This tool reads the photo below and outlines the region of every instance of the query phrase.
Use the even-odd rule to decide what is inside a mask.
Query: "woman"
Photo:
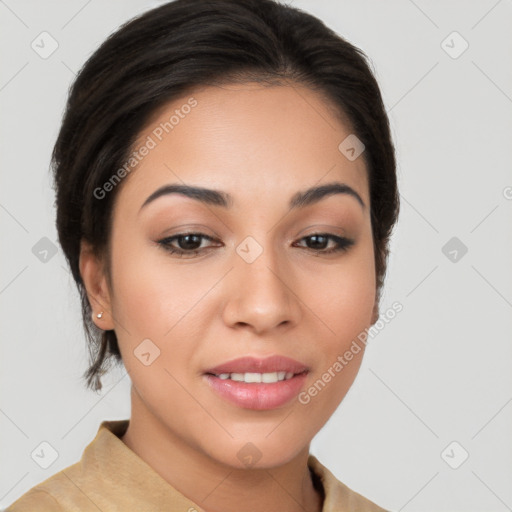
[[[365,350],[361,335],[377,320],[391,232],[399,211],[394,151],[381,94],[363,53],[306,13],[270,0],[177,0],[150,11],[122,26],[89,59],[74,82],[53,154],[59,239],[81,294],[85,329],[90,341],[92,363],[85,376],[91,389],[101,389],[101,376],[112,361],[125,365],[132,382],[130,420],[104,421],[80,461],[32,488],[9,507],[9,511],[133,510],[280,511],[383,511],[379,506],[341,483],[308,451],[312,439],[337,408],[356,377]]]

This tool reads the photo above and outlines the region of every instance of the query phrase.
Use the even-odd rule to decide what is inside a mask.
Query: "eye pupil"
[[[184,249],[195,249],[201,245],[201,237],[197,235],[193,234],[187,234],[189,235],[184,235],[180,237],[180,241],[179,245]],[[184,240],[186,240],[184,244],[180,242]],[[194,241],[189,241],[192,239]]]
[[[322,235],[313,235],[309,237],[310,243],[307,245],[311,245],[311,241],[312,243],[312,247],[310,248],[323,248],[325,245],[326,240],[327,242],[327,237],[326,237]]]

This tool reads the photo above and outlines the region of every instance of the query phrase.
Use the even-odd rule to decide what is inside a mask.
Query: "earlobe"
[[[111,299],[106,276],[104,270],[103,261],[99,258],[88,242],[82,241],[81,246],[79,264],[80,273],[85,286],[92,311],[92,319],[98,328],[105,330],[110,330],[114,329],[111,312]]]

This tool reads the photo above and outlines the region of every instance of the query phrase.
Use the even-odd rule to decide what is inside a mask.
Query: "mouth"
[[[218,365],[205,371],[206,374],[210,374],[218,376],[244,375],[266,375],[266,378],[274,378],[274,373],[277,374],[277,380],[284,380],[288,374],[299,374],[310,369],[304,364],[288,357],[276,355],[265,358],[247,357],[241,357]]]
[[[291,372],[279,371],[280,372],[257,373],[258,372],[235,373],[222,373],[218,374],[212,373],[207,373],[207,375],[211,375],[222,380],[231,380],[236,382],[255,383],[260,383],[269,384],[292,379],[295,375],[299,375],[306,372],[295,373]]]
[[[305,365],[292,359],[282,356],[273,356],[265,359],[259,359],[251,357],[246,357],[238,359],[219,365],[204,372],[204,377],[209,386],[217,395],[238,407],[255,410],[265,410],[274,409],[285,405],[297,396],[304,384],[310,369]]]

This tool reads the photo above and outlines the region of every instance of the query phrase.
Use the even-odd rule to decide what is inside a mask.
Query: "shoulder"
[[[55,498],[50,495],[47,491],[36,486],[28,491],[20,497],[5,510],[5,512],[61,512],[62,510]]]
[[[97,493],[103,493],[108,497],[112,497],[104,491],[109,482],[107,476],[97,471],[98,458],[87,460],[87,450],[81,461],[66,467],[30,489],[7,508],[4,512],[68,512],[80,510],[82,512],[96,512],[100,510],[106,510],[98,507]]]
[[[79,510],[90,510],[90,504],[81,491],[83,487],[84,480],[81,476],[83,468],[80,462],[67,467],[31,488],[8,507],[4,512],[27,512],[31,511],[38,512],[61,512],[72,510],[75,505],[80,506]]]
[[[121,472],[127,460],[126,449],[115,435],[126,428],[127,420],[103,421],[98,429],[96,436],[86,447],[79,461],[63,469],[31,488],[8,507],[4,512],[65,512],[79,510],[83,512],[102,510],[98,505],[103,495],[103,504],[112,498],[111,485],[117,472]]]

